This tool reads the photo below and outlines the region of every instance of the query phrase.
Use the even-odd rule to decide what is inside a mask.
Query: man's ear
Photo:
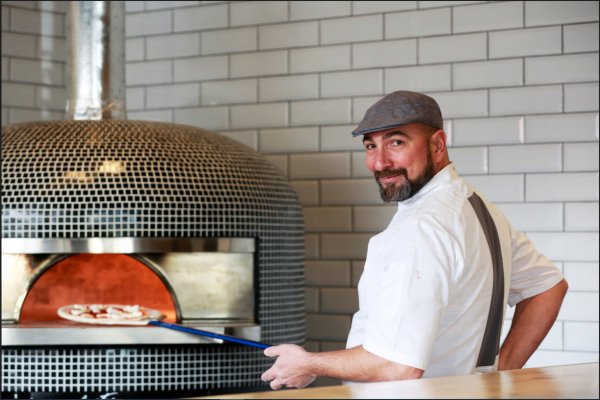
[[[439,129],[433,133],[430,139],[430,143],[432,147],[433,154],[445,154],[446,150],[446,135],[443,129]]]

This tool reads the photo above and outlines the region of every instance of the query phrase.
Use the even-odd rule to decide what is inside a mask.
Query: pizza
[[[162,319],[163,315],[159,311],[136,305],[100,304],[75,304],[62,307],[58,309],[58,315],[62,318],[73,321],[85,323],[110,325],[115,324],[138,325],[145,325],[150,320]]]

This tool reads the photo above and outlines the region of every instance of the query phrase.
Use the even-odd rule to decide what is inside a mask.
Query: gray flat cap
[[[353,136],[357,136],[372,132],[383,130],[411,123],[421,123],[436,128],[443,129],[443,118],[439,107],[436,101],[432,98],[421,93],[408,91],[396,91],[384,97],[368,109],[363,119],[358,126],[352,133]]]

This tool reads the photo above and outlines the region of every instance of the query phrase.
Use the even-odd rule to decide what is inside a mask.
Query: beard
[[[380,195],[384,202],[400,202],[412,197],[433,178],[435,174],[433,161],[430,150],[426,152],[427,160],[425,168],[421,174],[414,179],[409,179],[407,171],[405,168],[382,170],[384,171],[375,171],[374,176],[380,188]],[[405,177],[404,182],[399,184],[392,184],[385,186],[380,181],[381,178],[395,176],[399,176],[401,175]]]

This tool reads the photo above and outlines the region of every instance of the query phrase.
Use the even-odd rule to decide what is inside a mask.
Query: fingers
[[[266,348],[263,353],[266,356],[271,357],[275,357],[279,355],[279,346],[271,346],[267,348]]]
[[[270,387],[274,390],[278,390],[286,386],[285,379],[281,376],[277,376],[279,375],[274,366],[261,375],[261,379],[265,382],[270,382]]]
[[[271,388],[276,390],[281,388],[283,385],[276,383],[277,374],[274,370],[274,366],[270,368],[261,375],[261,380],[265,382],[271,382],[270,384]],[[278,355],[276,349],[274,349],[275,346],[271,346],[264,350],[264,355],[270,357],[274,357]]]
[[[270,382],[270,387],[275,390],[278,390],[285,387],[299,389],[304,388],[310,385],[314,381],[315,377],[310,377],[308,378],[304,378],[291,380],[281,379],[275,379]]]
[[[295,388],[303,388],[309,385],[314,381],[316,377],[315,375],[288,377],[280,375],[271,368],[261,375],[261,379],[265,382],[270,382],[270,387],[275,390],[280,389],[284,387]]]
[[[272,371],[272,368],[263,373],[261,376],[261,380],[265,382],[268,382],[273,380],[276,378],[276,374]]]
[[[265,382],[270,382],[270,387],[275,390],[281,389],[283,387],[304,387],[311,383],[316,377],[312,375],[307,375],[302,371],[303,357],[306,351],[297,345],[283,344],[284,345],[272,346],[264,350],[264,355],[268,357],[278,357],[274,364],[266,371],[261,375],[261,379]]]
[[[283,387],[284,385],[281,381],[277,379],[276,374],[273,370],[273,367],[262,374],[261,379],[265,382],[269,382],[270,380],[270,387],[275,390],[277,390]]]
[[[274,380],[270,383],[270,387],[274,390],[278,390],[285,386],[284,385],[280,383],[276,380]]]

